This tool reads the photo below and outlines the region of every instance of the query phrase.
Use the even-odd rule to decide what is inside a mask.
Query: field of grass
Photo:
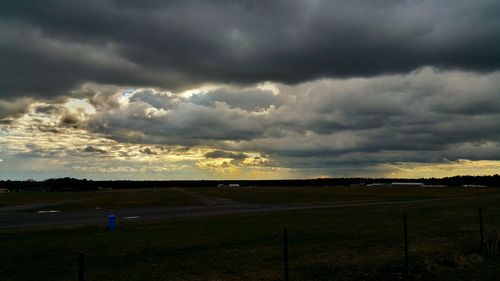
[[[100,192],[39,192],[27,193],[20,192],[22,193],[0,193],[0,207],[5,207],[18,205],[37,204],[52,204],[68,200],[75,200],[90,199],[104,195]]]
[[[4,207],[27,204],[50,204],[54,208],[60,210],[88,210],[97,208],[106,209],[136,208],[145,207],[164,207],[177,206],[196,205],[200,203],[197,198],[188,194],[177,191],[174,189],[146,189],[144,190],[127,190],[107,191],[85,192],[54,192],[32,193],[8,193],[0,194],[0,207]]]
[[[165,188],[84,192],[52,192],[30,193],[8,193],[0,194],[0,208],[18,205],[49,204],[60,210],[80,210],[100,208],[112,209],[129,208],[183,206],[198,205],[202,203],[196,195],[227,199],[243,203],[282,204],[292,203],[315,204],[321,204],[345,202],[382,201],[392,201],[451,197],[474,196],[499,193],[500,189],[492,188],[464,188],[460,187],[430,188],[407,187],[403,188],[387,188],[379,187],[375,188],[359,187],[259,187],[257,188],[197,188],[185,189],[189,192],[183,192],[176,189]]]
[[[214,188],[194,189],[198,193],[207,196],[225,198],[241,202],[273,204],[299,203],[316,204],[355,201],[405,200],[462,196],[468,196],[494,194],[498,194],[500,190],[495,188],[434,187],[406,187],[402,188],[388,187],[280,187],[259,187],[257,188]]]
[[[112,193],[108,196],[104,196],[88,200],[68,203],[56,205],[57,208],[63,210],[80,210],[100,208],[105,209],[139,208],[144,207],[161,207],[184,206],[196,205],[200,204],[199,199],[188,194],[179,192],[174,189],[147,189],[145,190],[119,191],[119,193]]]
[[[177,219],[163,222],[121,223],[116,231],[111,233],[102,228],[91,226],[6,230],[0,231],[0,280],[76,280],[77,252],[86,252],[86,280],[282,280],[283,228],[288,227],[289,235],[290,280],[400,280],[402,261],[402,213],[408,213],[411,275],[412,280],[497,280],[500,275],[500,261],[498,257],[500,222],[500,190],[463,190],[446,193],[439,191],[413,191],[403,195],[396,190],[386,191],[397,199],[407,196],[420,198],[456,196],[449,200],[421,203],[278,212],[261,214],[229,215],[206,218]],[[333,191],[327,201],[320,200],[325,194],[304,197],[302,201],[295,198],[304,194],[301,188],[280,189],[289,201],[310,203],[334,201],[349,190]],[[271,194],[277,191],[270,187],[268,191],[249,189],[245,195],[234,195],[240,190],[199,190],[207,194],[241,201],[260,202],[246,194],[261,192]],[[488,244],[481,254],[476,251],[479,238],[477,209],[480,205],[484,208],[484,219]],[[351,200],[363,192],[377,192],[356,189],[351,195],[345,194],[345,199]],[[280,203],[284,201],[276,197],[271,202]],[[476,196],[462,198],[463,193]]]

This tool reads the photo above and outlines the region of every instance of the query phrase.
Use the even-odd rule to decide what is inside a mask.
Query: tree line
[[[85,179],[79,179],[67,177],[63,178],[53,178],[40,181],[30,180],[18,181],[6,180],[0,181],[0,188],[7,189],[10,191],[87,191],[105,189],[155,188],[159,188],[180,187],[185,188],[208,187],[214,187],[222,185],[237,184],[242,187],[259,186],[335,186],[366,185],[376,183],[411,182],[418,182],[427,185],[444,185],[448,186],[479,185],[500,187],[500,174],[488,176],[459,176],[440,178],[407,179],[391,178],[362,178],[358,177],[350,178],[329,178],[307,179],[281,180],[179,180],[157,181],[117,180],[97,181]]]

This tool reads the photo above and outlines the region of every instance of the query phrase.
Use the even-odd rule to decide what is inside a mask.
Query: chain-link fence
[[[449,216],[450,225],[443,224],[443,214],[393,215],[395,220],[386,231],[371,228],[370,224],[353,221],[351,227],[334,229],[318,226],[284,229],[277,226],[274,231],[264,231],[248,234],[248,238],[244,237],[246,229],[238,239],[221,241],[213,237],[203,239],[203,233],[199,233],[200,237],[199,243],[170,248],[145,246],[138,239],[135,245],[126,246],[141,248],[140,255],[127,254],[115,255],[112,260],[102,254],[113,237],[103,243],[99,251],[74,252],[69,256],[57,258],[57,262],[52,261],[45,271],[62,270],[71,271],[72,278],[59,280],[235,280],[347,280],[500,280],[500,237],[499,226],[486,214],[483,219],[483,212],[479,210],[469,217]],[[44,261],[26,257],[23,262],[41,267],[45,265]],[[5,280],[36,280],[22,277],[14,279],[7,274]],[[38,280],[52,280],[41,276]],[[159,234],[158,242],[163,238]]]
[[[482,210],[479,210],[476,224],[466,223],[453,234],[425,219],[405,215],[401,218],[399,235],[378,237],[373,233],[363,230],[372,236],[368,238],[340,230],[330,229],[299,230],[285,229],[238,242],[215,243],[209,247],[204,247],[198,251],[181,249],[176,253],[168,252],[162,264],[167,266],[160,271],[164,280],[307,280],[486,280],[497,280],[500,265],[494,260],[498,258],[500,243],[500,236],[494,228],[485,231]],[[411,232],[422,225],[427,227],[418,231],[420,238]],[[493,264],[492,268],[484,267],[485,260]],[[80,280],[84,280],[84,269],[80,269]],[[154,266],[154,261],[142,261]],[[157,259],[159,254],[152,255]]]

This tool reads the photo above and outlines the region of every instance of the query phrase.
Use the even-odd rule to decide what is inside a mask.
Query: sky
[[[43,179],[57,177],[146,180],[193,179],[273,179],[339,177],[400,177],[411,178],[498,174],[500,169],[500,2],[496,0],[329,0],[276,0],[272,1],[242,0],[203,1],[199,0],[159,1],[65,0],[0,1],[0,179]]]

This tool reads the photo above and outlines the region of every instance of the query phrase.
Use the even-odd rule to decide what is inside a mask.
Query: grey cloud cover
[[[179,1],[105,1],[95,0],[53,1],[3,1],[0,5],[0,97],[38,96],[43,97],[63,95],[85,82],[178,89],[211,82],[249,83],[268,81],[295,83],[323,77],[358,77],[407,72],[427,64],[445,69],[464,69],[476,71],[490,71],[500,68],[500,2],[495,0],[457,1],[442,0],[404,1],[388,0],[366,1],[291,1],[199,1],[195,0]]]
[[[160,161],[160,169],[187,171],[185,167],[196,164],[194,169],[207,169],[227,158],[226,165],[295,169],[300,173],[306,169],[327,171],[326,175],[352,175],[358,170],[371,175],[391,167],[382,165],[401,162],[444,163],[461,159],[478,160],[500,160],[500,4],[498,0],[351,0],[203,1],[199,0],[157,1],[71,0],[0,1],[0,136],[0,155],[4,162],[25,161],[29,158],[37,162],[49,157],[55,162],[62,159],[67,172],[83,159],[98,159],[103,171],[130,171],[125,162],[133,158],[139,168],[141,161]],[[31,143],[20,151],[15,139]],[[62,144],[65,136],[78,141],[73,145]],[[36,138],[37,133],[46,137],[45,142]]]
[[[209,106],[213,106],[218,102],[223,102],[232,108],[239,108],[251,111],[256,111],[266,109],[272,106],[278,107],[284,104],[284,99],[282,96],[276,95],[269,90],[254,89],[234,90],[230,88],[221,88],[205,93],[195,94],[189,98],[189,102],[200,105]]]
[[[99,112],[89,120],[89,129],[119,140],[143,143],[165,143],[177,145],[204,145],[219,149],[216,156],[225,150],[242,152],[253,151],[270,155],[289,166],[304,165],[310,161],[312,165],[327,166],[333,163],[341,164],[398,162],[402,161],[435,162],[462,159],[500,159],[500,141],[500,71],[486,75],[457,71],[441,72],[431,68],[425,68],[406,75],[392,75],[373,78],[339,79],[324,79],[291,86],[281,84],[276,98],[281,104],[271,107],[275,100],[269,99],[265,110],[236,105],[248,98],[243,93],[260,91],[260,95],[271,95],[268,91],[256,88],[233,88],[228,102],[231,107],[219,96],[212,93],[220,93],[221,89],[214,89],[204,94],[208,100],[215,95],[219,98],[217,103],[196,104],[198,97],[172,99],[158,92],[155,98],[151,98],[152,92],[145,90],[146,99],[140,99],[141,92],[137,91],[129,102],[114,110]]]

